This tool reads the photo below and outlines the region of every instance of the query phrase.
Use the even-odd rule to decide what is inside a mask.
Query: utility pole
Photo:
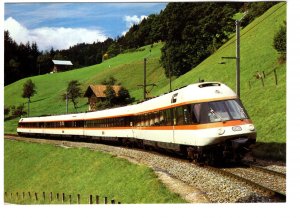
[[[144,58],[144,81],[143,85],[136,85],[138,86],[142,86],[143,88],[143,92],[144,100],[148,99],[147,98],[147,89],[146,91],[147,86],[151,86],[153,87],[157,85],[153,83],[151,84],[147,84],[146,77],[146,66],[147,60],[148,59]]]
[[[68,114],[68,92],[66,92],[66,114]]]
[[[236,56],[234,57],[220,57],[223,59],[235,59],[236,61],[236,92],[238,97],[240,98],[240,26],[241,20],[237,20],[235,21],[236,27]],[[223,65],[223,62],[222,63]]]
[[[146,99],[146,63],[147,59],[145,57],[144,59],[144,99]]]
[[[235,21],[236,27],[236,89],[237,95],[240,99],[240,21],[238,20]]]
[[[30,103],[30,98],[28,98],[28,112],[27,117],[29,117],[30,109],[30,105],[29,107]]]
[[[172,74],[171,71],[170,58],[170,54],[168,51],[168,64],[169,68],[168,66],[169,72],[169,92],[173,91],[172,90],[172,86],[171,84],[172,80],[171,78]]]

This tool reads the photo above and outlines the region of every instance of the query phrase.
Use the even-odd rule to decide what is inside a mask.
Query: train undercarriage
[[[19,133],[20,136],[31,137],[45,138],[50,139],[63,140],[80,141],[84,141],[98,143],[104,143],[112,145],[119,145],[131,148],[136,148],[148,150],[158,151],[158,152],[171,154],[183,157],[187,159],[196,163],[212,165],[234,162],[235,163],[240,161],[250,150],[250,145],[255,143],[255,139],[241,138],[229,139],[223,142],[214,145],[204,146],[196,146],[182,145],[171,143],[167,143],[131,138],[105,137],[84,136],[70,135],[51,135],[45,134],[23,133]]]

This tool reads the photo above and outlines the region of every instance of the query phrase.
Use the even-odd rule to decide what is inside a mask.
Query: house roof
[[[71,61],[63,60],[52,60],[52,62],[56,65],[73,65]]]
[[[100,97],[105,98],[106,96],[104,92],[105,92],[107,86],[105,85],[89,85],[89,86],[85,92],[84,97],[91,97],[93,93],[94,93],[96,97]],[[121,86],[115,85],[112,86],[112,87],[116,93],[117,95],[118,93],[121,88]]]

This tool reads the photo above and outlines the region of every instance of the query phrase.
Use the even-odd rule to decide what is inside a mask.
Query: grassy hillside
[[[286,140],[286,64],[280,65],[277,62],[278,55],[276,51],[272,46],[274,34],[286,19],[286,3],[279,3],[272,8],[241,31],[241,98],[257,128],[258,134],[258,141],[262,143],[277,143],[284,144]],[[143,58],[148,57],[147,74],[149,83],[155,83],[158,85],[152,90],[152,95],[158,95],[169,90],[168,79],[164,76],[164,72],[159,63],[160,51],[163,43],[158,43],[152,48],[148,46],[142,48],[138,51],[119,55],[101,64],[89,67],[56,74],[38,76],[30,78],[36,83],[38,93],[32,98],[31,111],[30,115],[52,114],[65,113],[65,102],[61,100],[61,95],[66,89],[68,81],[75,79],[81,81],[83,90],[90,84],[96,84],[111,75],[118,79],[129,90],[131,95],[138,99],[142,98],[142,89],[136,85],[143,83]],[[235,56],[235,36],[216,52],[196,67],[189,72],[175,80],[172,84],[173,89],[192,83],[196,82],[200,79],[207,81],[219,81],[225,83],[235,90],[235,60],[222,60],[222,57],[231,56]],[[5,87],[5,106],[16,105],[27,101],[21,98],[22,84],[27,80],[25,79]],[[17,119],[5,121],[5,132],[15,132]],[[264,80],[264,88],[260,80],[255,79],[256,72],[264,71],[267,76]],[[80,104],[80,111],[85,111],[89,107],[86,105],[87,99],[81,99]],[[278,75],[278,84],[276,87],[273,71],[276,67],[277,77]],[[251,90],[248,82],[251,81]],[[225,62],[225,64],[218,64],[221,62]]]
[[[245,105],[248,112],[255,123],[258,133],[258,141],[268,143],[274,142],[281,143],[285,143],[286,139],[286,64],[280,65],[277,62],[278,54],[272,45],[274,35],[286,19],[286,3],[281,3],[276,5],[241,31],[241,88],[241,98]],[[234,37],[217,51],[191,71],[175,80],[172,84],[172,88],[178,88],[185,85],[196,82],[200,79],[207,81],[219,81],[228,85],[235,91],[235,60],[225,59],[221,57],[226,57],[235,56],[235,51],[236,47],[235,42],[236,38]],[[262,72],[263,70],[266,75],[263,88],[261,80],[255,79],[256,72]],[[273,70],[275,67],[278,78],[278,86],[275,85],[275,78]],[[167,85],[154,94],[158,94],[168,90],[169,86]],[[249,80],[251,83],[251,90],[249,86]],[[219,64],[224,61],[226,64]]]
[[[162,43],[158,43],[151,46],[146,46],[141,48],[134,52],[121,54],[100,64],[92,66],[60,73],[35,76],[30,78],[36,84],[37,90],[37,94],[32,97],[30,107],[30,116],[37,116],[45,114],[61,114],[65,113],[65,102],[61,96],[66,90],[69,81],[73,80],[77,80],[83,85],[81,86],[83,93],[90,84],[100,84],[102,80],[106,79],[112,75],[126,88],[130,91],[131,96],[140,99],[143,97],[143,89],[137,85],[143,84],[144,58],[147,58],[147,77],[148,83],[155,83],[158,87],[162,87],[168,83],[168,79],[165,77],[163,69],[159,64],[160,54]],[[23,85],[29,78],[25,78],[5,87],[4,92],[4,105],[7,106],[17,105],[28,102],[27,100],[21,97]],[[6,119],[5,124],[5,132],[15,133],[18,119]],[[83,112],[88,110],[87,98],[81,98],[79,102],[79,111]],[[75,112],[73,105],[69,101],[69,112]]]
[[[144,166],[132,164],[123,159],[116,158],[104,153],[92,151],[85,148],[71,148],[67,149],[51,145],[34,143],[21,142],[9,140],[5,140],[4,153],[5,151],[4,166],[4,186],[6,192],[20,193],[29,191],[39,193],[40,197],[42,192],[64,193],[76,196],[79,192],[81,195],[81,202],[86,204],[90,194],[101,196],[102,203],[102,197],[106,196],[110,199],[114,199],[123,203],[181,203],[186,202],[177,195],[169,192],[167,188],[161,184],[152,170]],[[18,203],[31,203],[23,201]],[[74,203],[76,202],[74,197]],[[10,199],[6,199],[10,202]]]

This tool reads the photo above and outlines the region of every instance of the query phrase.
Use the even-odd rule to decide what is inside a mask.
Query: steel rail
[[[266,193],[270,195],[270,197],[276,201],[277,202],[286,202],[286,194],[284,193],[273,190],[258,183],[252,181],[243,177],[237,175],[228,171],[224,170],[209,166],[205,166],[205,168],[209,168],[208,169],[220,174],[224,176],[232,178],[238,181],[244,182],[245,183]]]

